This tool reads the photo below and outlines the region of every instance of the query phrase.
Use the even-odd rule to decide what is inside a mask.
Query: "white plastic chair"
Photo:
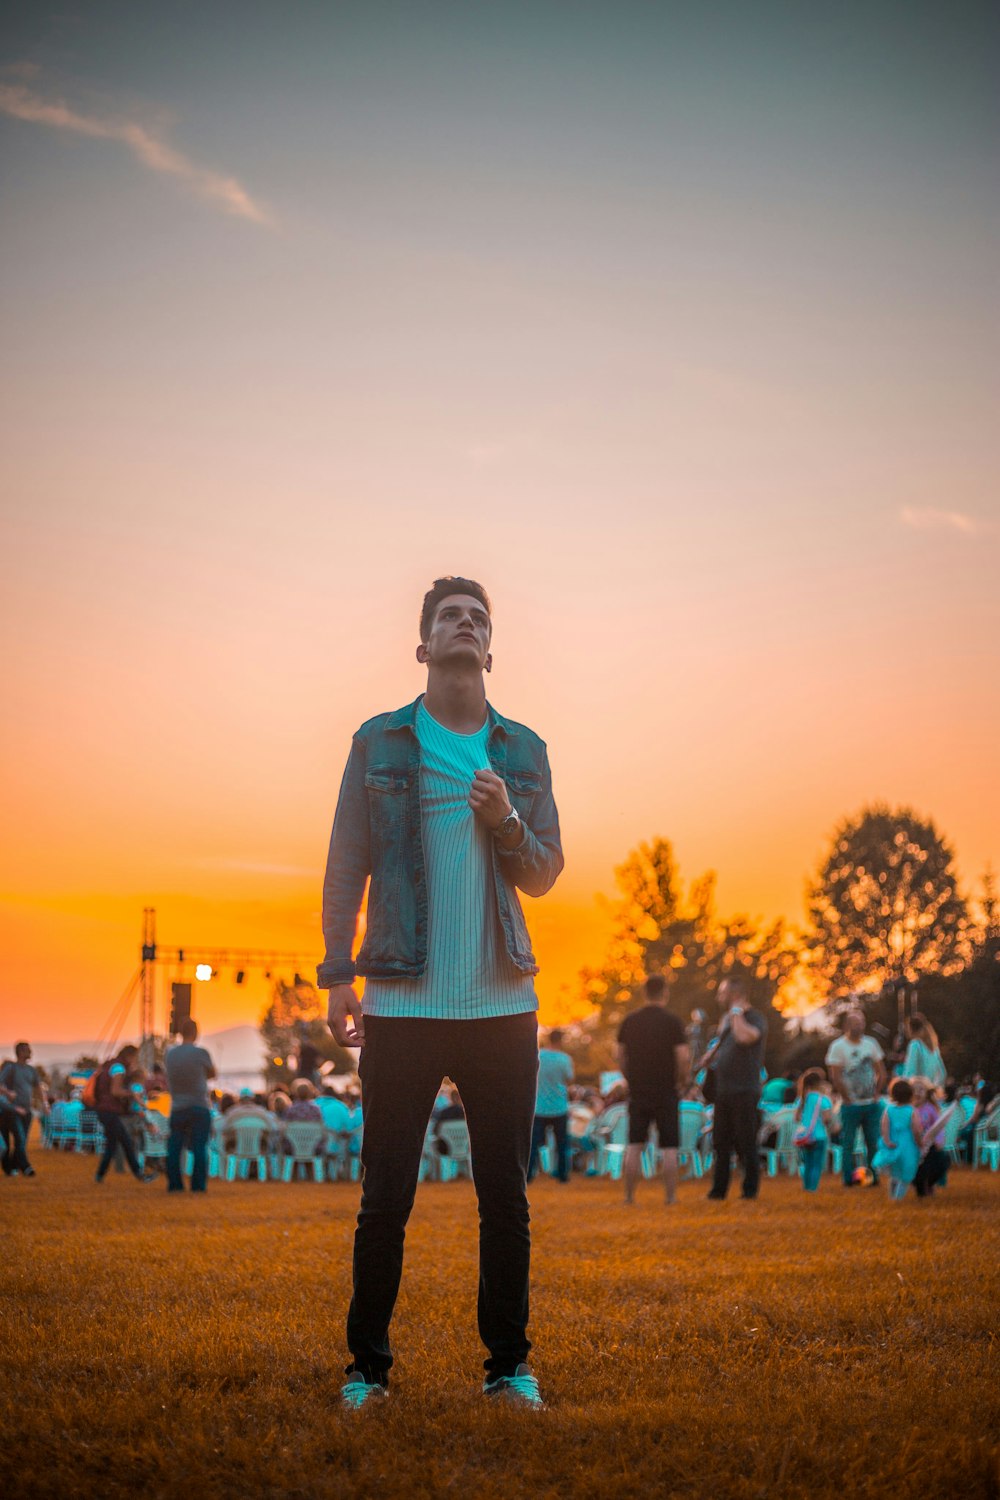
[[[622,1104],[617,1106],[620,1112],[613,1122],[605,1122],[605,1126],[597,1137],[597,1146],[595,1168],[597,1175],[607,1176],[614,1180],[621,1179],[628,1140],[629,1123],[627,1106]],[[610,1130],[606,1129],[610,1123]]]
[[[245,1119],[230,1125],[229,1130],[235,1135],[235,1149],[226,1152],[225,1163],[225,1181],[233,1181],[238,1173],[242,1179],[248,1179],[251,1162],[256,1163],[258,1178],[261,1182],[267,1180],[268,1166],[265,1144],[268,1127],[264,1121],[256,1119]]]
[[[441,1181],[451,1180],[459,1176],[472,1177],[471,1149],[467,1124],[461,1120],[451,1120],[438,1123],[437,1132],[440,1140],[447,1148],[447,1153],[439,1156],[438,1169]]]
[[[282,1134],[283,1140],[292,1150],[284,1155],[282,1177],[285,1182],[290,1181],[299,1168],[312,1167],[314,1181],[321,1182],[325,1180],[324,1158],[322,1151],[328,1132],[322,1123],[315,1121],[293,1121],[285,1125]]]
[[[97,1112],[85,1109],[78,1118],[76,1130],[76,1140],[75,1149],[80,1151],[101,1152],[104,1147],[104,1133]]]
[[[768,1118],[768,1126],[777,1126],[777,1138],[773,1146],[766,1148],[767,1172],[770,1177],[776,1176],[784,1161],[786,1170],[792,1175],[797,1171],[798,1153],[794,1145],[794,1136],[796,1125],[794,1110],[788,1110],[781,1112],[774,1112]]]
[[[993,1172],[1000,1170],[1000,1108],[984,1119],[977,1128],[974,1137],[974,1148],[973,1158],[976,1165],[988,1165]]]
[[[678,1163],[688,1162],[691,1176],[699,1180],[705,1171],[698,1145],[704,1124],[706,1111],[702,1107],[693,1108],[681,1106],[679,1110],[679,1134]]]

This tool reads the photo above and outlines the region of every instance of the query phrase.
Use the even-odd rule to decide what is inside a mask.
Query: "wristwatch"
[[[502,839],[515,832],[521,825],[521,819],[516,810],[512,806],[511,810],[493,832],[493,836],[498,839]]]

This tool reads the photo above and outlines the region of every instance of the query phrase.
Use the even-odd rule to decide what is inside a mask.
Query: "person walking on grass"
[[[404,708],[369,719],[354,735],[333,826],[322,900],[326,956],[318,971],[318,985],[329,990],[329,1027],[340,1045],[362,1048],[359,1066],[363,1108],[362,1198],[354,1244],[353,1293],[346,1325],[351,1362],[341,1399],[352,1411],[386,1393],[393,1357],[388,1333],[402,1273],[404,1235],[418,1180],[426,1127],[443,1075],[455,1081],[465,1105],[480,1218],[479,1333],[487,1349],[485,1394],[530,1407],[542,1406],[538,1386],[527,1362],[530,1242],[526,1180],[535,1110],[538,1061],[534,955],[516,891],[538,897],[548,891],[564,866],[546,746],[529,728],[501,716],[485,697],[484,674],[491,670],[491,604],[480,583],[451,576],[436,581],[423,600],[416,658],[427,670],[427,691]],[[369,876],[366,932],[356,960],[351,957],[358,915]],[[367,981],[361,1003],[352,986],[357,973]]]
[[[568,1087],[574,1078],[574,1069],[572,1060],[563,1048],[563,1032],[555,1028],[549,1035],[547,1045],[539,1049],[537,1097],[527,1180],[532,1182],[537,1166],[538,1151],[545,1142],[548,1131],[552,1130],[556,1154],[556,1170],[554,1174],[562,1184],[569,1181],[570,1156],[568,1134],[569,1098]]]
[[[208,1085],[217,1075],[212,1057],[205,1048],[197,1046],[198,1024],[191,1016],[180,1023],[181,1042],[166,1053],[165,1065],[171,1099],[170,1127],[167,1150],[167,1192],[183,1192],[184,1186],[181,1166],[184,1149],[190,1150],[192,1157],[191,1192],[206,1192],[208,1147],[212,1124]]]
[[[842,1181],[845,1187],[854,1187],[854,1151],[858,1129],[862,1131],[867,1162],[873,1184],[879,1181],[874,1159],[879,1147],[879,1131],[882,1112],[880,1097],[886,1081],[886,1071],[883,1050],[874,1038],[865,1034],[866,1018],[862,1010],[855,1008],[845,1014],[843,1035],[830,1044],[825,1059],[833,1087],[842,1100],[840,1137]]]
[[[723,1016],[709,1065],[714,1075],[715,1090],[713,1128],[714,1174],[709,1199],[722,1200],[727,1195],[731,1170],[731,1157],[734,1149],[743,1165],[742,1198],[753,1200],[758,1195],[760,1170],[757,1136],[763,1055],[767,1024],[760,1012],[747,1006],[747,984],[741,976],[729,975],[719,984],[718,997]]]
[[[875,1166],[890,1173],[889,1196],[891,1201],[900,1201],[905,1197],[908,1186],[915,1180],[919,1167],[923,1142],[923,1131],[913,1106],[914,1091],[911,1083],[906,1079],[898,1078],[893,1080],[889,1090],[889,1101],[884,1110],[880,1127],[881,1144],[875,1158]]]
[[[796,1126],[794,1142],[800,1157],[803,1185],[806,1192],[814,1192],[818,1189],[829,1145],[829,1124],[832,1108],[825,1076],[821,1069],[809,1069],[799,1080],[795,1113]]]
[[[629,1087],[629,1139],[623,1169],[625,1205],[632,1205],[641,1169],[641,1161],[651,1127],[656,1124],[661,1149],[665,1203],[675,1203],[678,1174],[677,1153],[679,1146],[679,1096],[688,1086],[690,1051],[683,1023],[667,1009],[668,983],[665,975],[649,975],[642,988],[647,1004],[625,1017],[618,1034],[618,1061]]]
[[[30,1044],[24,1041],[16,1043],[14,1060],[7,1060],[0,1067],[0,1104],[3,1116],[2,1125],[4,1144],[2,1167],[4,1174],[10,1176],[21,1174],[27,1177],[35,1176],[35,1170],[30,1163],[27,1152],[34,1108],[43,1111],[48,1108],[42,1094],[41,1077],[30,1061],[32,1054]]]
[[[133,1045],[123,1046],[112,1061],[100,1067],[96,1083],[96,1100],[95,1107],[104,1135],[104,1147],[95,1178],[98,1184],[102,1184],[116,1150],[120,1147],[129,1169],[137,1180],[144,1183],[155,1180],[155,1173],[144,1173],[139,1163],[130,1134],[126,1127],[125,1119],[132,1107],[133,1098],[130,1085],[130,1074],[138,1061],[138,1049]]]

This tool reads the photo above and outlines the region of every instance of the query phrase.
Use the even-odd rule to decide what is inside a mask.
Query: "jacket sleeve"
[[[517,849],[507,850],[497,845],[502,867],[518,889],[533,897],[542,896],[551,888],[564,866],[557,810],[553,797],[551,775],[547,754],[543,746],[540,790],[534,799],[529,820],[524,821],[524,837]]]
[[[358,916],[371,866],[368,797],[365,781],[367,758],[365,740],[355,735],[342,782],[333,827],[323,888],[322,923],[326,949],[324,961],[317,967],[317,982],[320,989],[353,982],[356,975],[352,954]]]

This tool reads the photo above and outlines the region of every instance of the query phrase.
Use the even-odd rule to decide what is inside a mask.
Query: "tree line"
[[[637,846],[617,869],[612,934],[602,965],[581,971],[580,1007],[588,1014],[573,1030],[580,1065],[588,1072],[610,1063],[613,1039],[625,1014],[640,1003],[639,988],[646,974],[663,973],[671,978],[670,1008],[687,1024],[693,1009],[706,1009],[710,1024],[716,1020],[712,999],[722,977],[737,970],[748,983],[750,1003],[769,1019],[766,1065],[771,1072],[819,1060],[840,1012],[860,999],[873,1025],[891,1035],[896,1030],[901,1000],[928,1015],[938,1032],[952,1075],[1000,1077],[1000,913],[990,872],[984,874],[979,900],[972,904],[961,894],[953,849],[932,822],[909,809],[876,804],[837,824],[819,869],[808,884],[805,925],[797,930],[782,920],[763,924],[745,915],[722,917],[716,909],[714,871],[683,885],[669,840],[659,836]],[[781,1012],[808,999],[824,1008],[825,1028],[811,1034]]]

